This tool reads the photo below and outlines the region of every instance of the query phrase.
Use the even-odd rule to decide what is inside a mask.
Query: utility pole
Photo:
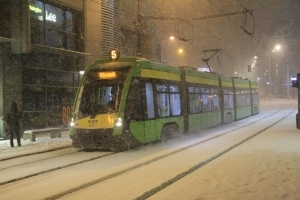
[[[287,50],[286,55],[286,60],[287,74],[286,81],[287,79],[286,83],[287,87],[287,99],[290,99],[290,82],[289,67],[289,58],[288,57],[289,55]]]
[[[140,57],[142,56],[141,50],[142,44],[142,31],[147,28],[147,26],[143,17],[141,13],[141,8],[142,0],[137,0],[138,2],[137,20],[137,21],[134,22],[134,28],[137,34],[137,56]]]

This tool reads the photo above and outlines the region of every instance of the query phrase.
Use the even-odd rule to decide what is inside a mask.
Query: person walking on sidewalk
[[[14,136],[18,139],[17,140],[18,146],[21,146],[20,133],[20,125],[19,120],[20,120],[22,116],[22,112],[19,112],[17,107],[17,103],[14,101],[12,101],[11,104],[10,112],[7,114],[6,115],[3,120],[4,121],[7,123],[10,136],[10,143],[11,147],[14,147],[14,140],[13,142]]]

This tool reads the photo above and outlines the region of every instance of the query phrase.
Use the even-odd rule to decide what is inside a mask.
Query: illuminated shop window
[[[31,21],[31,39],[33,44],[39,44],[58,48],[62,48],[72,50],[83,51],[83,35],[81,30],[83,30],[81,20],[81,13],[58,7],[45,3],[41,1],[31,0],[29,6]]]

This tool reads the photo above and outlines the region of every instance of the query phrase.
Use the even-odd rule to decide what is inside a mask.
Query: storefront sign
[[[57,18],[56,15],[46,10],[45,13],[45,19],[48,21],[56,22]],[[34,11],[33,12],[38,14],[42,13],[42,9],[33,5],[29,5],[29,7],[30,11]],[[40,20],[40,17],[39,18]]]
[[[56,15],[49,12],[49,14],[47,10],[46,9],[46,17],[45,15],[46,19],[46,20],[56,22]]]
[[[34,12],[37,13],[42,13],[42,9],[39,8],[32,5],[29,5],[29,9]]]

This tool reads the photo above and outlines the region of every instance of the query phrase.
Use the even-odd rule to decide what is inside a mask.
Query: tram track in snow
[[[192,148],[214,139],[218,138],[230,133],[230,132],[239,130],[252,125],[263,120],[265,120],[277,113],[283,110],[283,108],[276,111],[262,117],[254,121],[230,130],[209,138],[175,150],[155,158],[146,161],[107,175],[94,180],[79,186],[49,197],[47,199],[51,200],[54,199],[58,199],[67,195],[69,195],[85,188],[88,188],[101,183],[125,174],[158,161],[165,159],[171,156]],[[296,109],[293,110],[289,112],[289,113],[273,123],[256,132],[236,143],[203,161],[197,164],[185,171],[174,176],[174,177],[167,180],[158,186],[144,193],[140,196],[135,199],[145,199],[157,193],[172,184],[187,176],[196,170],[197,170],[230,151],[269,129],[293,113]]]
[[[42,154],[55,151],[63,149],[69,148],[72,146],[70,145],[66,145],[68,146],[64,146],[50,149],[39,151],[32,152],[18,155],[11,156],[3,158],[0,158],[0,162],[3,161],[11,160],[20,158],[34,155]]]
[[[0,160],[2,163],[3,166],[3,162],[8,162],[16,160],[22,158],[24,158],[37,155],[44,154],[55,151],[57,151],[57,152],[61,150],[66,151],[68,150],[68,147],[71,151],[71,146],[67,147],[64,147],[48,150],[37,152],[30,153],[22,155],[5,158]],[[77,151],[74,150],[74,151],[64,153],[64,152],[60,154],[53,156],[53,155],[46,157],[42,157],[33,161],[27,161],[19,163],[20,164],[15,164],[11,166],[5,167],[0,166],[0,172],[6,169],[13,167],[21,166],[34,163],[37,163],[41,161],[47,160],[64,156],[76,153]]]
[[[51,172],[66,168],[88,162],[98,159],[118,153],[116,152],[108,152],[98,156],[90,157],[92,158],[85,159],[75,162],[70,163],[52,168],[45,170],[41,170],[35,173],[32,173],[28,175],[22,176],[5,181],[0,182],[0,186],[4,185],[18,181],[30,178],[36,176]],[[77,153],[79,152],[75,152],[73,153],[65,154],[49,158],[42,159],[32,162],[25,163],[20,165],[18,165],[18,167],[23,166],[29,164],[35,163],[40,161],[49,160],[55,158],[64,156]],[[1,171],[7,170],[8,169],[13,167],[7,167],[9,168],[4,168],[0,170]],[[17,166],[12,166],[15,167]]]
[[[258,135],[264,132],[280,122],[293,113],[296,109],[290,112],[285,116],[281,118],[272,124],[264,128],[248,137],[233,145],[223,151],[196,165],[184,172],[179,174],[171,179],[168,180],[163,183],[155,188],[152,189],[146,192],[142,195],[136,198],[136,200],[143,200],[148,198],[159,192],[174,183],[187,176],[193,172],[208,164],[214,160],[222,156],[228,152],[232,150],[246,142]]]

